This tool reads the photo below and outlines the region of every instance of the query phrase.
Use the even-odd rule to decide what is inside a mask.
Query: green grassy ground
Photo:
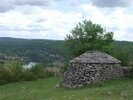
[[[60,79],[56,77],[51,77],[53,78],[41,79],[36,81],[26,82],[16,83],[8,84],[0,86],[0,100],[133,100],[133,80],[131,79],[126,79],[128,78],[117,80],[113,80],[107,81],[102,83],[102,85],[88,86],[83,88],[73,89],[61,88],[57,88],[55,87],[57,83],[58,83]]]

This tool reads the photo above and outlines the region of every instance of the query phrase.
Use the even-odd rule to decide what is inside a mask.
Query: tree
[[[115,57],[120,60],[122,65],[124,66],[128,66],[129,64],[129,50],[126,48],[124,48],[120,50],[119,51],[114,49],[112,53],[111,54]]]
[[[71,34],[68,34],[65,39],[67,45],[70,49],[70,50],[74,56],[77,56],[89,50],[99,50],[104,51],[109,53],[112,49],[113,36],[113,32],[106,32],[106,31],[101,25],[97,24],[95,24],[91,21],[84,20],[82,23],[78,23],[71,31]]]

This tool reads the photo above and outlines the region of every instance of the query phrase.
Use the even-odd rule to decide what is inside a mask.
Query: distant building
[[[102,80],[112,79],[121,77],[122,75],[123,77],[123,69],[120,63],[122,62],[119,60],[105,53],[96,51],[91,51],[83,54],[78,57],[77,57],[70,61],[70,65],[68,69],[64,74],[61,80],[60,85],[60,86],[72,88],[80,87],[82,86],[96,83]]]

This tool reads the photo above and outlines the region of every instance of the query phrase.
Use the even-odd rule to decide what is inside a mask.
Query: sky
[[[63,40],[66,36],[66,34],[70,34],[71,29],[75,27],[77,23],[81,22],[86,19],[91,21],[97,24],[101,24],[106,30],[107,32],[111,31],[114,32],[114,39],[116,40],[133,41],[133,0],[1,0],[0,3],[0,37],[13,37],[17,38],[36,39],[46,39]]]

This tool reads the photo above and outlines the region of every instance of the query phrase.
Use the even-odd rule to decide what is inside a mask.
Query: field
[[[117,80],[111,80],[103,82],[99,85],[88,86],[83,88],[74,89],[62,88],[56,88],[57,83],[59,82],[60,78],[55,77],[51,77],[51,78],[37,80],[37,81],[24,82],[20,82],[16,83],[8,84],[0,86],[0,100],[133,100],[133,80],[131,79],[126,78]]]

